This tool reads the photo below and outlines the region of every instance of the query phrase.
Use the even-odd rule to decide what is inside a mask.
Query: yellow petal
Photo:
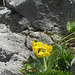
[[[40,49],[42,47],[42,43],[41,42],[37,42],[37,45]]]
[[[38,54],[35,55],[39,58],[42,58],[43,56],[43,52],[39,52]]]
[[[37,48],[36,46],[32,48],[35,55],[36,54],[38,53],[38,46]]]
[[[43,44],[43,49],[49,48],[48,47],[48,45],[47,44]]]
[[[33,41],[31,41],[31,45],[32,47],[35,46],[35,42]]]
[[[53,48],[52,48],[51,44],[47,49],[48,52],[51,52]]]
[[[44,52],[43,55],[43,57],[46,57],[50,55],[50,53],[48,52]]]
[[[43,52],[45,50],[42,48],[41,47],[40,52]]]

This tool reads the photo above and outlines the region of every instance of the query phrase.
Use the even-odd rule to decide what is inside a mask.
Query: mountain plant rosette
[[[44,44],[41,42],[34,40],[35,41],[31,41],[31,45],[36,58],[37,59],[32,58],[32,56],[29,57],[29,59],[26,64],[23,64],[22,68],[23,66],[22,70],[19,71],[25,75],[48,75],[51,70],[51,68],[54,66],[54,62],[57,58],[59,54],[59,51],[58,50],[52,51],[52,46],[51,45],[49,46],[46,44]]]
[[[66,51],[65,46],[65,44],[62,46],[58,44],[56,44],[53,46],[53,50],[59,50],[59,54],[57,60],[55,61],[55,65],[54,69],[61,70],[65,72],[68,71],[70,71],[70,64],[72,60],[74,57],[75,56],[73,56],[71,51],[72,47],[69,47]]]
[[[69,21],[68,21],[66,25],[66,27],[69,33],[71,33],[75,32],[75,22]]]
[[[37,42],[31,41],[31,45],[34,53],[38,58],[46,57],[50,55],[50,53],[52,50],[52,46],[51,45],[49,46],[46,44],[40,43],[42,42]]]

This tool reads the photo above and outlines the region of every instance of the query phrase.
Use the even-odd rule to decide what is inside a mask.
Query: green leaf
[[[32,56],[29,56],[29,60],[28,63],[38,62],[38,61],[32,58]]]
[[[75,31],[75,23],[71,21],[68,21],[66,25],[66,27],[69,33],[71,33]]]
[[[70,52],[70,50],[74,49],[71,47],[70,46],[67,50],[67,52]]]
[[[63,38],[66,37],[60,34],[57,33],[55,34]]]
[[[57,44],[56,44],[53,46],[53,50],[52,51],[56,50],[61,51],[62,47],[61,45]]]
[[[67,30],[70,32],[72,24],[72,21],[68,21],[66,25]]]
[[[26,74],[26,72],[22,70],[18,70],[23,74]]]
[[[43,72],[45,68],[44,67],[41,63],[35,62],[31,63],[30,66],[34,68],[40,72]]]
[[[36,55],[36,57],[40,64],[41,63],[43,66],[43,58],[38,58]]]
[[[26,68],[28,70],[33,68],[28,64],[27,63]]]
[[[27,64],[29,64],[29,66],[31,66],[32,68],[34,68],[40,72],[43,72],[44,68],[43,64],[41,64],[42,62],[41,58],[38,58],[38,60],[35,60],[32,58],[32,56],[29,57],[29,60]],[[38,60],[39,60],[39,61]]]
[[[62,50],[66,49],[65,48],[65,43],[62,47]]]
[[[54,62],[57,58],[59,54],[59,52],[60,51],[57,50],[53,51],[49,57],[48,68],[49,71],[54,65]]]

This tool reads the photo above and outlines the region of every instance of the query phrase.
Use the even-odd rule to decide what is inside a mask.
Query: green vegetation
[[[40,49],[37,49],[40,50],[40,51],[39,50],[37,54],[35,54],[35,52],[34,53],[35,54],[36,60],[34,59],[31,56],[29,57],[29,61],[28,60],[26,64],[24,64],[22,67],[24,68],[22,70],[20,70],[20,72],[27,75],[43,75],[44,74],[44,75],[48,75],[54,65],[54,60],[56,60],[58,55],[59,55],[59,51],[58,50],[54,50],[53,52],[50,53],[50,55],[47,56],[47,51],[49,51],[50,49],[49,48],[51,48],[51,51],[52,51],[52,47],[50,46],[50,47],[45,44],[43,44],[43,46],[41,45]],[[33,40],[31,44],[33,46],[32,48],[34,49],[34,47],[38,47],[39,48],[39,46],[38,43],[41,43],[41,42],[38,42],[36,43]],[[44,51],[43,54],[41,54],[43,56],[39,57],[36,55],[39,54],[41,50],[43,50]],[[45,56],[43,57],[44,54],[45,53]],[[36,48],[35,48],[35,51],[36,51]],[[41,49],[44,48],[44,49]],[[34,51],[34,50],[33,50]],[[45,51],[46,51],[46,52]]]
[[[69,33],[73,33],[75,30],[75,22],[69,21],[68,21],[66,25],[66,27]]]
[[[74,56],[72,56],[72,52],[71,51],[70,52],[71,48],[68,48],[66,51],[65,47],[65,43],[63,46],[63,47],[60,45],[57,44],[53,46],[53,50],[58,50],[59,51],[59,55],[56,61],[55,60],[55,64],[54,68],[58,70],[61,70],[66,71],[70,70],[70,63]]]
[[[34,44],[32,48],[34,49],[33,52],[34,52],[36,58],[35,59],[30,56],[29,59],[26,64],[23,64],[22,69],[20,71],[23,75],[75,75],[74,74],[70,72],[70,63],[71,63],[71,61],[73,59],[74,56],[73,56],[72,51],[71,51],[73,46],[75,47],[75,23],[74,22],[71,22],[71,21],[67,22],[66,27],[68,31],[68,35],[63,37],[63,39],[57,42],[58,43],[53,45],[53,50],[50,52],[49,56],[45,54],[47,57],[39,56],[42,57],[42,58],[37,57],[37,55],[35,53],[37,52],[35,50],[41,51],[42,48],[46,48],[44,49],[45,52],[45,49],[47,49],[47,46],[45,44],[44,47],[41,46],[41,48],[39,50],[37,49],[39,45],[38,46],[36,46],[36,44],[35,44],[35,47],[37,47],[37,48],[35,48],[35,49],[33,48],[34,47]],[[40,52],[40,55],[43,54]],[[41,45],[41,43],[39,43]],[[39,54],[39,52],[37,54]],[[36,42],[35,42],[36,43]],[[43,53],[44,53],[44,52]]]

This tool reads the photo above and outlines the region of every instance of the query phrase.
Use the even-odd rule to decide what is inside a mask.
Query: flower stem
[[[43,61],[45,69],[46,71],[47,69],[47,67],[45,58],[44,56]]]

